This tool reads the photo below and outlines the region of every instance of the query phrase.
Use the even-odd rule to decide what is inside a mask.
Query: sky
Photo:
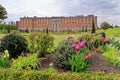
[[[35,16],[40,17],[44,17],[61,16],[71,16],[82,15],[86,16],[90,14],[93,14],[98,17],[98,27],[102,22],[107,21],[109,24],[114,25],[120,25],[120,0],[0,0],[0,4],[6,8],[8,15],[8,19],[4,20],[8,22],[11,21],[19,21],[19,18],[22,17],[26,16],[31,17]]]

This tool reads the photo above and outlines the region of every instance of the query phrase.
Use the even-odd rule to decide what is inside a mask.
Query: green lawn
[[[69,36],[74,36],[76,38],[82,35],[83,34],[68,34],[64,33],[66,34],[50,34],[55,38],[54,43],[54,47],[57,47],[59,43],[60,42],[68,38],[66,37]],[[113,36],[120,37],[120,28],[114,28],[112,29],[102,30],[98,30],[96,31],[97,33],[104,32],[106,33],[107,37]],[[21,33],[21,35],[25,36],[27,39],[27,36],[30,34],[28,33]],[[0,33],[0,38],[1,38],[5,35],[7,34],[4,34]]]
[[[74,38],[76,38],[80,36],[82,34],[69,34],[63,35],[65,34],[61,35],[51,35],[55,38],[54,43],[54,47],[57,47],[59,43],[60,42],[67,39],[68,36],[74,36]]]

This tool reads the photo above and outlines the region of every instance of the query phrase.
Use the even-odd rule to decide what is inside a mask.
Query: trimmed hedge
[[[21,70],[5,69],[0,69],[0,79],[3,80],[119,80],[120,78],[120,74],[107,74],[99,72],[97,73],[86,72],[84,73],[59,73],[46,71],[42,71],[30,70],[31,71],[27,70]]]

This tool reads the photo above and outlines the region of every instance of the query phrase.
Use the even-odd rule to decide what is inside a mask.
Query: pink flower
[[[103,34],[100,34],[101,37],[103,37]]]
[[[75,48],[76,46],[76,44],[72,44],[72,48]]]
[[[89,59],[89,56],[87,54],[85,57],[85,60]]]
[[[87,41],[81,41],[80,43],[80,47],[83,48],[85,46],[86,42]]]
[[[73,39],[73,36],[68,36],[67,39]]]
[[[80,50],[80,46],[76,45],[78,46],[75,46],[75,50],[78,51]]]
[[[76,43],[74,44],[78,44],[79,42],[79,40],[77,38],[74,42]]]
[[[85,60],[89,60],[87,59],[91,58],[92,54],[90,53],[85,56]]]
[[[86,41],[84,40],[82,41],[81,42],[81,43],[85,43],[86,45]]]
[[[106,38],[102,41],[106,43],[109,41],[108,38]]]
[[[89,58],[93,55],[91,53],[88,54]]]

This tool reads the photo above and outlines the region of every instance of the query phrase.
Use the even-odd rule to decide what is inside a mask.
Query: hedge
[[[53,72],[45,71],[29,70],[21,70],[5,69],[0,69],[0,80],[120,80],[120,74],[107,74],[99,72],[98,73],[94,72],[95,73],[90,72],[76,73],[68,73],[70,72],[64,73]]]
[[[17,30],[17,26],[15,25],[4,24],[0,24],[0,30],[5,29],[11,28],[9,29],[13,30]]]

